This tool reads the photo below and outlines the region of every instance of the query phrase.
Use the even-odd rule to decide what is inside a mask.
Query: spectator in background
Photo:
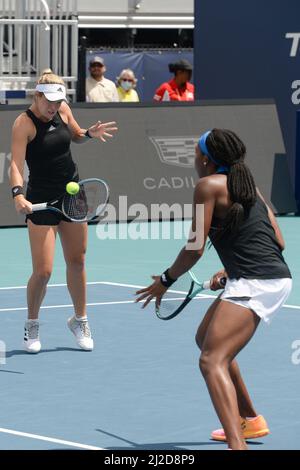
[[[182,59],[174,63],[169,64],[169,69],[170,73],[174,73],[174,77],[171,81],[163,83],[156,91],[154,97],[154,101],[194,101],[194,85],[190,83],[193,67],[186,59]]]
[[[104,74],[106,71],[105,63],[103,57],[95,56],[90,60],[89,69],[91,75],[92,76],[86,79],[86,101],[91,102],[119,102],[119,96],[115,85],[112,81],[105,78]]]
[[[137,81],[134,73],[131,69],[124,69],[117,78],[117,89],[119,97],[119,102],[139,102],[139,97],[135,89]]]

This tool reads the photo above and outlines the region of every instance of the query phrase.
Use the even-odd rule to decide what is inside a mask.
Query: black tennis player
[[[235,359],[236,355],[244,348],[255,332],[261,319],[268,323],[287,298],[292,288],[291,274],[282,254],[284,247],[284,241],[275,217],[256,187],[252,174],[244,162],[246,153],[245,145],[235,133],[228,130],[214,129],[202,135],[196,148],[195,166],[200,178],[194,192],[194,215],[198,205],[204,205],[204,241],[200,247],[192,250],[191,240],[181,251],[172,266],[160,276],[154,276],[154,282],[148,287],[137,292],[137,301],[144,301],[144,308],[154,297],[158,303],[166,291],[176,279],[191,268],[201,258],[208,236],[218,254],[225,268],[211,278],[211,290],[221,289],[220,278],[226,275],[227,281],[225,289],[210,307],[198,329],[196,341],[201,351],[200,362],[200,369],[206,382],[211,399],[223,428],[213,432],[211,438],[219,440],[227,440],[229,448],[235,450],[243,450],[247,448],[245,439],[259,437],[269,433],[266,421],[254,408]],[[197,222],[195,215],[191,226],[195,234]]]

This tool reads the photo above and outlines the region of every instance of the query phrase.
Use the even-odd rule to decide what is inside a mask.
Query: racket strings
[[[80,190],[77,194],[72,196],[68,194],[64,196],[63,205],[63,212],[70,218],[77,221],[91,220],[92,219],[100,214],[106,206],[108,198],[108,189],[105,183],[99,181],[89,181],[80,184]]]
[[[171,289],[166,292],[162,298],[159,307],[156,312],[160,318],[168,318],[174,313],[180,310],[183,306],[188,295],[193,291],[194,283],[191,279],[188,273],[187,273],[180,278],[179,278],[177,282],[173,285]]]
[[[76,220],[80,220],[85,219],[88,213],[88,206],[87,202],[84,188],[80,187],[79,192],[75,195],[65,195],[63,203],[63,208],[66,215],[71,218]]]

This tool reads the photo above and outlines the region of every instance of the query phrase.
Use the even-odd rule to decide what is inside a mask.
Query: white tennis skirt
[[[241,278],[239,279],[228,279],[224,290],[220,297],[223,301],[228,301],[252,310],[262,319],[267,323],[270,323],[274,315],[286,301],[292,289],[292,279],[288,278],[272,279],[249,279]]]

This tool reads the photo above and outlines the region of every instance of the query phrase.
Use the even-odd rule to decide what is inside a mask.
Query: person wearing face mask
[[[139,97],[135,89],[137,81],[134,73],[131,69],[124,69],[117,78],[117,89],[119,97],[119,102],[139,102]]]
[[[156,91],[153,99],[158,102],[165,101],[194,101],[194,85],[190,83],[192,75],[193,67],[186,59],[182,59],[174,63],[169,63],[169,69],[170,73],[174,73],[173,79],[168,82],[163,83]]]

